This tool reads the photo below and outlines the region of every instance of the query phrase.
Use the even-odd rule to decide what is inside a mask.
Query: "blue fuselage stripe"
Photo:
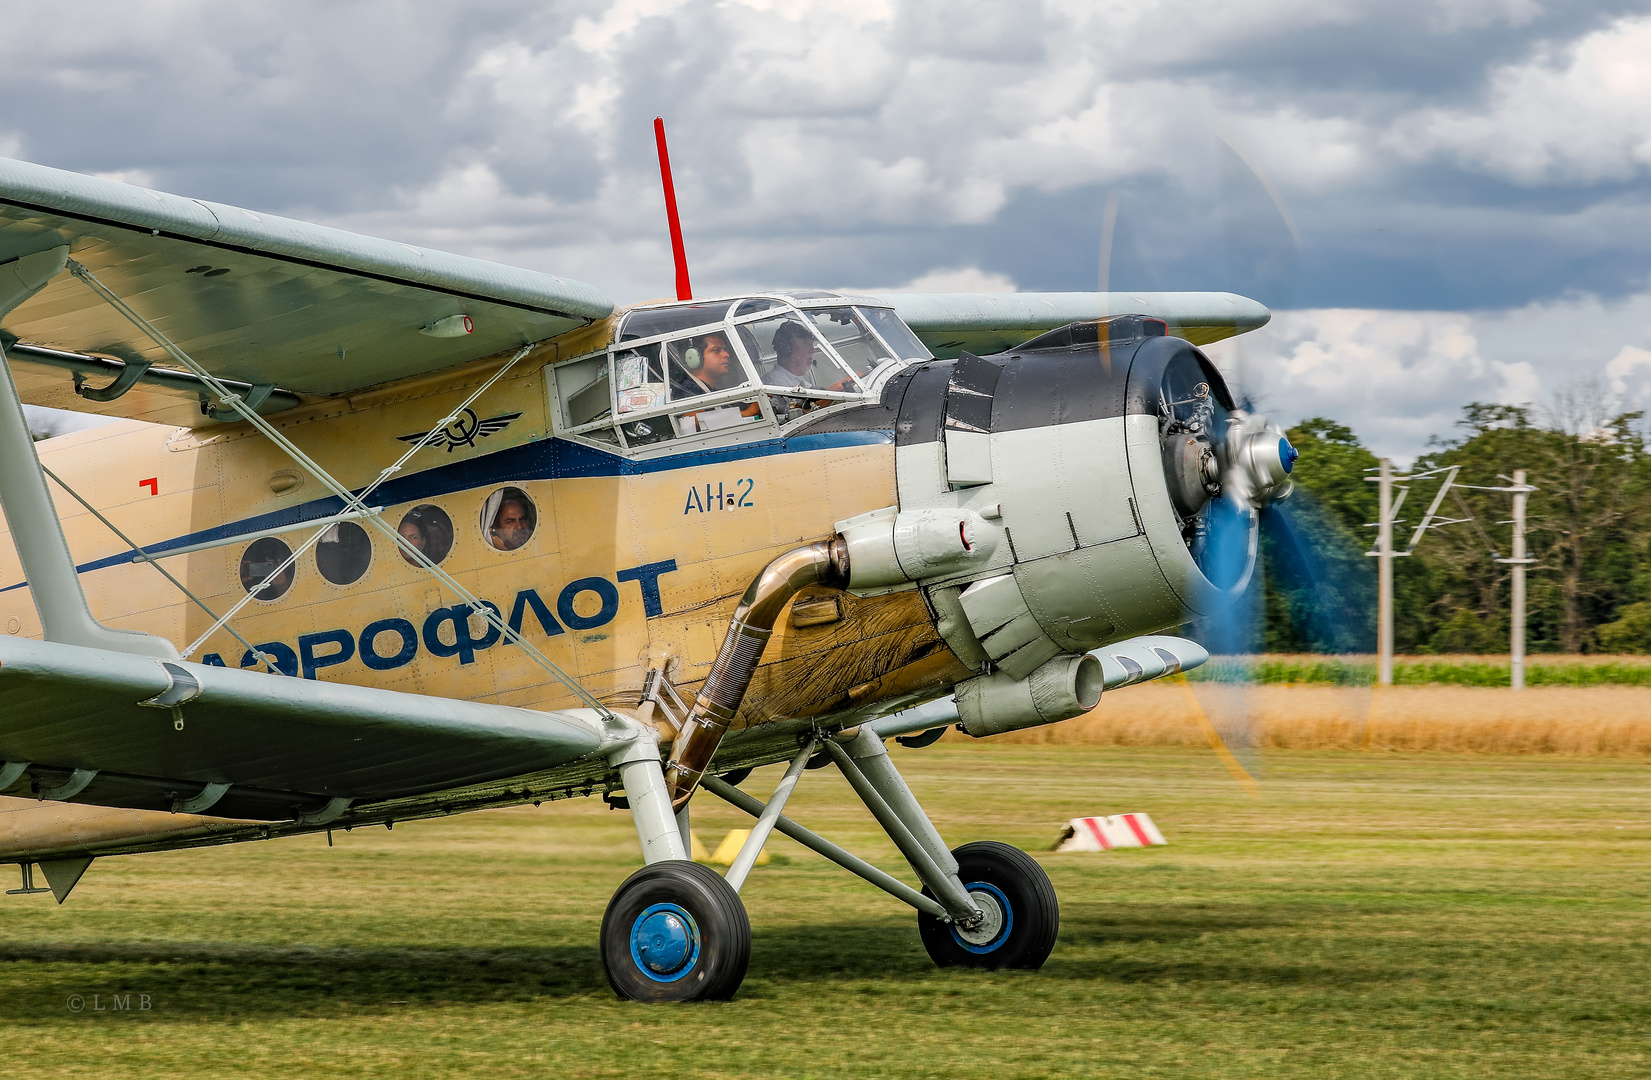
[[[693,468],[771,456],[868,445],[893,445],[892,431],[873,430],[824,433],[761,441],[637,461],[559,439],[531,442],[388,481],[374,492],[373,504],[386,506],[425,501],[459,492],[511,482],[640,475]],[[334,495],[151,544],[144,549],[156,555],[195,545],[229,540],[241,535],[294,526],[331,517],[343,510],[343,501]],[[81,573],[132,563],[135,555],[130,551],[77,566]],[[27,586],[25,580],[0,589],[4,592]]]

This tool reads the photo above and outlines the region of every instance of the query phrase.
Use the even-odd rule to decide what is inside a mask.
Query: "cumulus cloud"
[[[1406,155],[1440,155],[1527,186],[1545,182],[1592,183],[1631,179],[1651,166],[1651,65],[1651,17],[1624,19],[1560,48],[1543,48],[1525,63],[1509,64],[1491,73],[1486,101],[1464,109],[1425,109],[1394,126],[1387,141]]]
[[[1593,298],[1575,298],[1498,312],[1428,312],[1356,309],[1282,311],[1262,330],[1206,349],[1240,395],[1252,398],[1257,409],[1288,424],[1315,415],[1347,421],[1375,450],[1407,462],[1435,436],[1449,436],[1469,402],[1529,405],[1542,414],[1563,393],[1604,376],[1611,411],[1651,409],[1651,294],[1642,294],[1608,306]]]
[[[854,290],[873,294],[910,292],[1009,293],[1018,291],[1015,281],[1006,275],[984,271],[974,266],[939,269],[923,274],[902,286],[859,287]]]
[[[694,281],[701,291],[878,282],[930,289],[1093,289],[1104,205],[1121,206],[1108,275],[1116,289],[1231,289],[1287,312],[1268,333],[1279,365],[1266,392],[1332,414],[1336,365],[1367,363],[1370,389],[1339,406],[1389,416],[1394,440],[1462,397],[1537,394],[1555,372],[1506,326],[1589,339],[1586,363],[1639,394],[1644,327],[1607,336],[1579,321],[1639,304],[1651,259],[1650,16],[1633,0],[1265,0],[1242,6],[1183,0],[480,0],[458,7],[425,0],[229,5],[202,0],[85,1],[72,20],[42,4],[10,13],[16,49],[0,79],[9,106],[0,153],[550,271],[593,283],[622,302],[670,293],[672,273],[649,121],[666,116]]]
[[[1606,365],[1605,372],[1611,390],[1620,400],[1636,409],[1651,411],[1651,350],[1634,346],[1624,346]]]
[[[1651,75],[1651,16],[1624,19],[1560,47],[1543,46],[1530,60],[1501,67],[1491,73],[1485,100],[1470,107],[1424,109],[1394,125],[1386,140],[1407,156],[1443,156],[1527,186],[1550,181],[1585,183],[1631,180],[1651,166]]]

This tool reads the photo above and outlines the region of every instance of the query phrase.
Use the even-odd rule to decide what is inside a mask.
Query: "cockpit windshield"
[[[791,425],[823,410],[862,402],[876,393],[889,375],[907,363],[927,359],[930,352],[890,308],[832,293],[813,292],[695,301],[635,308],[625,314],[613,345],[603,352],[556,365],[553,383],[559,406],[561,433],[628,450],[713,432],[739,438],[741,432]]]
[[[835,351],[857,375],[867,375],[884,363],[896,359],[892,353],[871,330],[863,318],[851,307],[809,309],[807,313],[815,327]]]
[[[690,303],[665,307],[636,309],[626,314],[619,337],[620,341],[638,340],[724,321],[730,306],[728,300],[711,303]]]

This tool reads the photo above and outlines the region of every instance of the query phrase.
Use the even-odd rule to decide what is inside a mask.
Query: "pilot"
[[[671,366],[678,375],[673,384],[673,398],[697,396],[738,386],[742,379],[742,374],[736,367],[727,336],[720,331],[693,338],[688,364]],[[740,416],[753,417],[760,414],[760,405],[754,401],[739,407]],[[698,354],[698,369],[690,367],[693,352]]]
[[[508,495],[501,501],[489,534],[489,541],[495,549],[502,551],[516,550],[526,543],[534,531],[533,509],[521,498]]]
[[[711,333],[692,339],[688,353],[681,365],[673,365],[674,382],[673,397],[696,396],[727,388],[733,358],[726,335],[722,333]]]
[[[773,339],[777,364],[765,375],[765,382],[769,385],[842,391],[852,389],[851,381],[847,377],[828,387],[817,386],[812,375],[816,342],[812,333],[801,324],[788,321],[782,323],[775,331]]]

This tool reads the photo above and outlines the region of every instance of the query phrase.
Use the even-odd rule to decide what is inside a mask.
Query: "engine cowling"
[[[978,671],[1023,681],[1054,659],[1174,626],[1217,610],[1247,585],[1257,552],[1257,515],[1267,501],[1287,496],[1295,453],[1277,426],[1238,407],[1215,366],[1191,343],[1166,336],[1156,320],[1128,317],[1067,327],[999,355],[937,362],[918,368],[897,388],[896,461],[900,506],[838,524],[851,549],[851,588],[868,592],[919,585],[930,602],[941,635],[962,661]]]

